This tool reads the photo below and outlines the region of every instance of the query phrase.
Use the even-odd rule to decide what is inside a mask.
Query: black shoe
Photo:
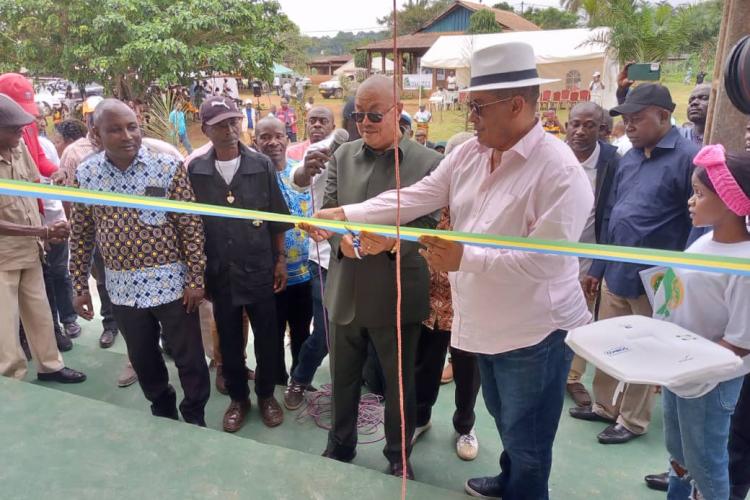
[[[389,464],[388,473],[389,474],[396,477],[404,477],[403,463],[400,461],[396,462],[392,462]],[[406,478],[409,480],[414,480],[415,478],[411,464],[407,459],[406,470]]]
[[[502,498],[503,489],[501,487],[497,476],[471,478],[465,484],[465,492],[470,496],[482,498]]]
[[[63,325],[64,331],[70,339],[78,338],[81,334],[82,330],[79,324],[75,322],[65,323]]]
[[[662,491],[667,491],[669,483],[669,472],[663,472],[665,473],[645,475],[644,479],[648,488],[655,490]]]
[[[586,406],[580,407],[576,406],[569,409],[569,413],[571,417],[578,419],[589,421],[597,421],[609,423],[613,423],[614,420],[602,416],[594,412],[591,406]]]
[[[321,456],[333,459],[342,462],[346,463],[350,463],[356,456],[356,450],[352,450],[351,454],[343,455],[339,454],[329,450],[330,449],[325,449]]]
[[[37,373],[37,379],[41,381],[52,381],[60,383],[69,384],[80,383],[86,380],[86,375],[83,373],[76,370],[65,367],[57,372],[47,373]]]
[[[635,434],[619,423],[616,423],[609,426],[597,436],[598,440],[601,444],[620,444],[625,443],[640,436],[639,434]]]
[[[106,349],[111,347],[114,345],[115,341],[118,331],[114,329],[105,328],[100,337],[99,342],[101,348]]]
[[[64,352],[70,351],[73,347],[73,344],[70,338],[60,329],[56,328],[54,332],[55,337],[57,346],[59,351]]]

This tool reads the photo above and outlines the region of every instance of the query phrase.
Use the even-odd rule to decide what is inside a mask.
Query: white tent
[[[542,77],[559,79],[561,81],[545,85],[545,89],[560,90],[571,86],[578,78],[577,87],[581,89],[587,89],[593,73],[599,71],[605,88],[602,101],[603,107],[608,108],[616,105],[615,93],[618,70],[617,62],[609,57],[606,48],[603,44],[590,42],[593,38],[607,33],[608,28],[513,32],[479,35],[441,36],[424,55],[421,59],[422,68],[455,69],[459,87],[467,87],[470,79],[470,61],[472,52],[485,47],[506,42],[525,42],[533,46],[536,55],[538,70]]]
[[[364,68],[358,68],[355,66],[354,57],[352,59],[334,71],[334,75],[354,75],[359,70],[364,71]],[[375,72],[380,72],[382,68],[381,56],[372,57],[371,70]],[[386,58],[386,73],[392,73],[394,69],[394,65],[392,60]]]

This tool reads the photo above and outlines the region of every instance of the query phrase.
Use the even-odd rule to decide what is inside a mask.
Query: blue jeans
[[[185,148],[188,154],[188,155],[193,153],[193,149],[189,140],[187,133],[179,135],[179,139],[182,144]]]
[[[66,242],[50,245],[50,249],[46,256],[46,261],[43,268],[46,291],[52,314],[53,322],[56,330],[60,328],[60,323],[64,324],[73,323],[78,319],[72,303],[73,291],[71,279],[68,268],[69,249],[67,240]]]
[[[548,483],[552,461],[552,448],[562,409],[567,376],[574,353],[564,344],[565,332],[558,329],[536,345],[495,355],[478,354],[482,390],[487,408],[494,418],[504,448],[500,457],[500,473],[496,478],[504,500],[548,500]]]
[[[687,470],[687,474],[680,479],[671,467],[667,500],[689,499],[694,484],[706,500],[725,500],[729,498],[730,487],[728,466],[729,460],[727,447],[728,443],[731,417],[736,405],[744,378],[739,377],[722,383],[702,397],[689,399],[679,397],[667,389],[663,388],[663,411],[665,439],[667,450],[674,461]]]
[[[315,261],[309,260],[309,266],[311,277],[313,308],[313,330],[311,334],[302,344],[298,357],[298,363],[292,373],[292,379],[296,382],[309,385],[312,381],[316,371],[328,353],[328,340],[326,336],[326,320],[321,292],[320,270],[322,272],[323,286],[324,286],[328,270],[320,267]]]

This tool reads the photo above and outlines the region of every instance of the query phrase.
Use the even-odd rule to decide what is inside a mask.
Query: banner
[[[549,254],[571,256],[648,265],[689,268],[698,270],[750,276],[750,258],[741,258],[629,247],[546,240],[529,238],[425,229],[400,226],[400,235],[403,240],[416,241],[421,235],[430,235],[465,244],[494,248]],[[202,204],[159,198],[112,193],[41,184],[14,180],[0,179],[0,195],[21,196],[98,205],[116,206],[139,209],[291,223],[298,224],[303,222],[342,234],[350,231],[367,231],[390,237],[396,237],[397,228],[393,226],[334,221],[250,210],[231,207]]]

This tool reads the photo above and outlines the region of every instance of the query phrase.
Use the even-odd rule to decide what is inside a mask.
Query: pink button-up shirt
[[[589,180],[571,150],[561,141],[547,134],[539,124],[502,156],[499,166],[491,173],[491,150],[470,139],[445,158],[433,173],[416,184],[401,190],[401,222],[404,223],[448,205],[455,231],[578,242],[594,203]],[[449,274],[454,310],[451,345],[462,350],[486,354],[496,354],[537,344],[557,329],[568,330],[589,323],[590,315],[578,279],[578,262],[576,258],[465,245],[459,271]],[[359,222],[391,224],[396,222],[396,191],[389,191],[360,204],[343,206],[347,219]]]

